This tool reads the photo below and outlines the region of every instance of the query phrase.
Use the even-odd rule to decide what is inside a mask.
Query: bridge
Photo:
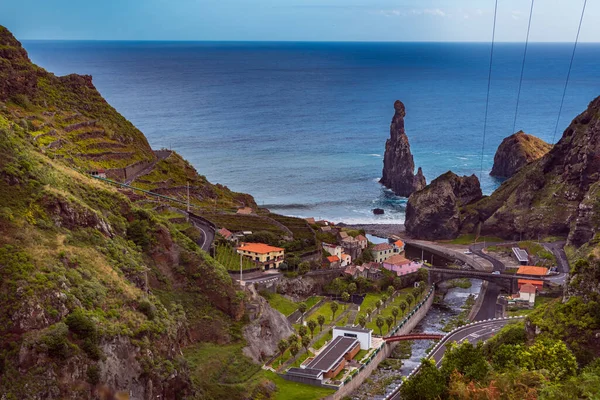
[[[393,342],[408,340],[441,340],[445,336],[440,334],[431,334],[423,333],[421,334],[414,334],[394,336],[384,338],[386,343]]]
[[[513,294],[518,292],[518,279],[528,279],[546,281],[549,277],[545,276],[518,274],[494,274],[487,272],[465,270],[434,268],[426,268],[429,272],[429,284],[435,284],[447,280],[458,278],[479,279],[495,283],[508,294]]]

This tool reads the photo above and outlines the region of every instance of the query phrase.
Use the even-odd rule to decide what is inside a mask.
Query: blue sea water
[[[512,134],[524,44],[498,44],[494,53],[487,134],[483,148],[483,171],[481,167],[483,127],[490,51],[490,44],[460,43],[350,43],[152,42],[68,42],[28,41],[24,44],[34,62],[60,76],[69,73],[90,74],[104,98],[146,134],[153,148],[174,148],[190,161],[208,179],[254,195],[258,203],[283,214],[314,217],[354,223],[403,222],[406,200],[393,195],[379,184],[384,149],[396,98],[404,102],[407,110],[406,127],[417,167],[421,165],[428,182],[449,169],[459,174],[481,174],[483,193],[491,193],[500,183],[489,176],[495,150],[503,138]],[[516,127],[551,142],[572,50],[572,44],[529,44]],[[579,44],[555,142],[571,120],[600,92],[600,44]],[[370,210],[383,207],[386,215],[374,216]]]

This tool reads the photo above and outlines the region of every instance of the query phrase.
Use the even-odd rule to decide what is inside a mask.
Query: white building
[[[337,256],[341,261],[342,258],[342,254],[344,250],[341,246],[328,244],[327,243],[323,243],[322,245],[323,249],[333,256]]]
[[[527,301],[531,304],[535,303],[536,292],[537,290],[535,286],[531,284],[527,283],[527,284],[522,285],[519,292],[519,299],[522,300]]]
[[[340,336],[355,338],[360,342],[360,346],[361,350],[367,350],[371,348],[372,330],[359,327],[361,326],[347,326],[341,327],[337,326],[333,328],[333,339]]]

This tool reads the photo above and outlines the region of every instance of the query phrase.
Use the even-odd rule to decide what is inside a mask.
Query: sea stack
[[[452,239],[459,234],[461,223],[460,213],[461,207],[483,198],[478,178],[474,175],[460,177],[449,171],[434,180],[422,190],[417,192],[410,196],[407,204],[405,226],[407,233],[410,237],[429,240]]]
[[[386,142],[383,172],[380,183],[392,190],[398,196],[408,197],[414,192],[423,189],[427,184],[420,167],[415,176],[414,172],[415,166],[408,139],[404,129],[405,106],[401,101],[397,100],[394,104],[395,113],[390,126],[390,137]]]
[[[520,131],[504,139],[498,148],[495,155],[493,167],[490,176],[501,178],[508,178],[512,176],[525,165],[540,158],[549,152],[552,147],[552,145],[532,135],[527,134],[522,131]]]

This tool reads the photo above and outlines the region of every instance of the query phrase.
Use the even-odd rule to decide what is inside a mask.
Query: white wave
[[[367,155],[380,158],[382,157],[382,155],[374,153],[370,154]]]

